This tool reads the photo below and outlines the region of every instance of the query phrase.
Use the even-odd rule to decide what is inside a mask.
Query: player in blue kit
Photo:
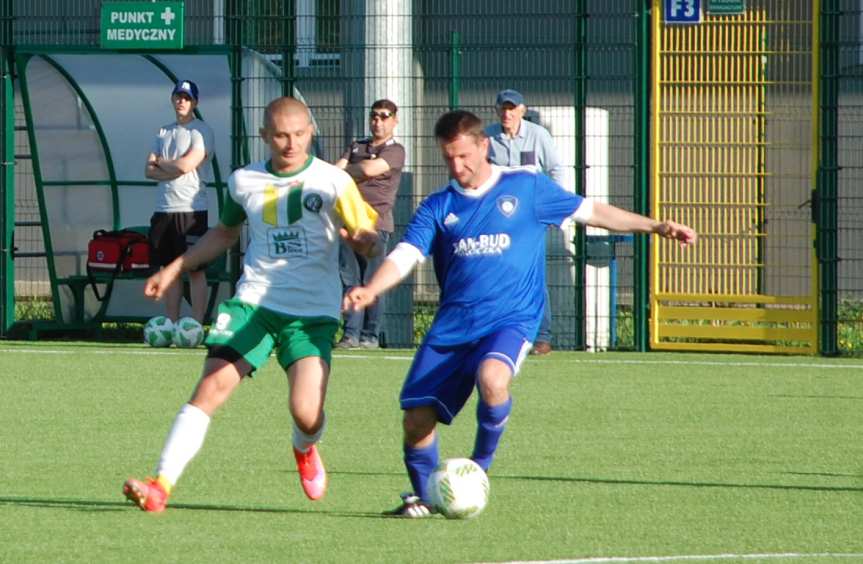
[[[400,401],[404,414],[404,461],[414,492],[402,495],[402,504],[388,515],[417,518],[429,516],[433,511],[428,503],[427,480],[438,463],[437,422],[449,424],[462,408],[476,386],[479,391],[477,436],[471,458],[487,472],[513,406],[508,387],[536,337],[545,303],[545,235],[547,225],[562,226],[571,221],[620,232],[654,233],[685,245],[696,242],[696,234],[691,228],[671,221],[658,221],[570,193],[546,177],[528,170],[499,168],[487,162],[489,142],[478,117],[464,110],[445,113],[435,125],[435,134],[452,179],[449,185],[425,199],[417,209],[402,239],[366,286],[352,288],[344,297],[345,310],[366,308],[382,293],[398,284],[415,266],[431,255],[440,289],[439,308],[430,329],[417,352],[401,392]]]

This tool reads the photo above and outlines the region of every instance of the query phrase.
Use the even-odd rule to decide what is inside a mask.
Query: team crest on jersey
[[[315,213],[319,213],[323,205],[323,201],[320,195],[315,193],[313,193],[306,196],[303,201],[303,206],[311,212]]]
[[[513,196],[500,196],[497,201],[497,206],[501,213],[507,217],[511,217],[515,212],[517,208],[518,204],[518,199]]]

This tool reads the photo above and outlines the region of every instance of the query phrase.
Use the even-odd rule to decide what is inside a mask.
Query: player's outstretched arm
[[[216,227],[210,228],[202,238],[182,255],[148,278],[145,284],[144,295],[158,301],[164,294],[181,276],[183,272],[193,270],[200,265],[205,264],[213,260],[230,248],[239,238],[241,226],[229,227],[219,223]]]
[[[395,286],[407,275],[394,259],[388,257],[380,266],[366,286],[357,286],[350,289],[343,298],[343,311],[359,311],[374,303],[378,296]]]
[[[343,311],[358,311],[372,304],[377,298],[381,294],[395,286],[409,274],[419,262],[424,260],[423,254],[417,247],[405,242],[400,242],[388,256],[365,286],[358,286],[351,289],[346,293],[343,302]]]
[[[588,225],[619,232],[648,233],[655,233],[665,238],[679,241],[683,246],[694,244],[698,238],[696,232],[688,226],[668,220],[662,222],[609,205],[599,202],[593,202],[593,210],[590,218],[587,222]]]

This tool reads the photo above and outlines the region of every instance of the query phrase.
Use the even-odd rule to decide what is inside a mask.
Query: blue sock
[[[480,398],[477,407],[477,419],[478,425],[476,439],[472,459],[487,472],[491,464],[500,439],[505,429],[505,425],[512,408],[512,396],[505,403],[494,406],[489,406]]]
[[[427,483],[430,476],[438,464],[438,438],[436,433],[432,444],[424,448],[413,448],[405,444],[404,447],[404,461],[413,489],[414,494],[421,498],[424,502],[429,502]]]

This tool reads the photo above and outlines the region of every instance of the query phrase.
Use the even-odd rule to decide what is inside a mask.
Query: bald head
[[[290,97],[282,97],[274,100],[268,104],[264,114],[263,126],[260,130],[260,135],[271,151],[271,166],[277,173],[289,173],[303,168],[309,159],[309,148],[314,132],[314,128],[308,107],[302,102]]]
[[[263,127],[272,130],[275,122],[277,121],[277,115],[288,117],[299,114],[305,116],[307,123],[311,123],[311,114],[306,104],[301,101],[291,97],[281,97],[273,100],[268,104],[265,110],[263,122]]]

